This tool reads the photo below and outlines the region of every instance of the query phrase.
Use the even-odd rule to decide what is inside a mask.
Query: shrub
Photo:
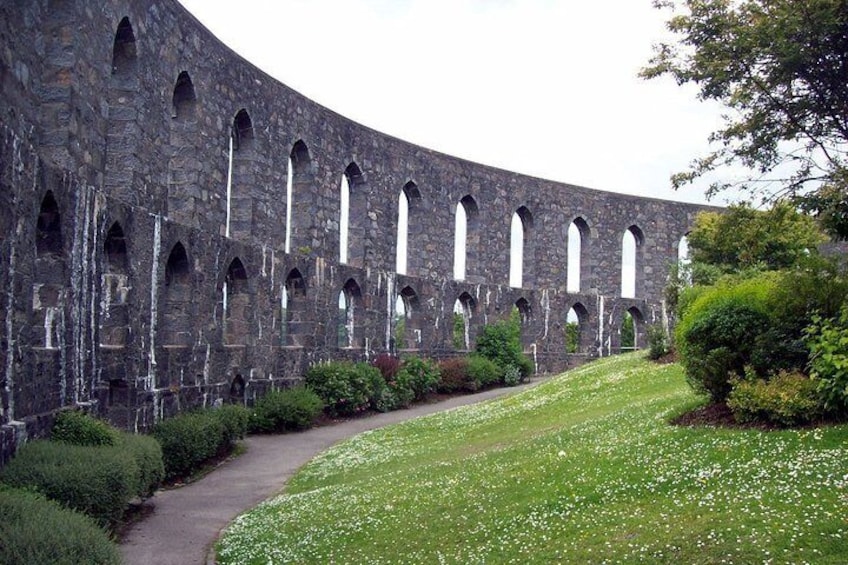
[[[479,389],[480,383],[473,378],[469,373],[468,368],[469,363],[468,358],[453,358],[442,361],[439,365],[441,377],[437,387],[438,392],[452,394],[458,392],[474,392]]]
[[[734,382],[733,388],[728,397],[727,403],[738,422],[766,421],[783,426],[790,426],[808,422],[821,415],[821,406],[815,383],[808,377],[800,373],[781,372],[768,381],[748,376],[747,380],[738,380]]]
[[[136,480],[136,489],[135,494],[141,498],[147,498],[152,496],[163,480],[165,475],[162,450],[158,441],[150,436],[125,433],[119,433],[116,445],[122,450],[130,454],[133,458],[138,468],[138,474]]]
[[[520,330],[519,321],[511,319],[484,326],[477,338],[477,351],[480,355],[493,361],[502,369],[512,366],[519,368],[522,380],[532,374],[534,367],[533,363],[523,352],[520,337]]]
[[[807,341],[811,354],[810,362],[811,376],[816,384],[826,409],[833,412],[844,412],[848,407],[848,306],[844,306],[839,316],[830,319],[826,319],[816,316],[807,330]]]
[[[0,473],[0,480],[13,487],[33,489],[66,506],[86,514],[104,527],[113,526],[120,521],[129,502],[139,490],[138,482],[140,474],[139,468],[130,452],[114,446],[80,446],[51,441],[41,440],[24,445]]]
[[[83,446],[114,445],[117,437],[117,431],[106,422],[94,418],[80,411],[74,410],[68,410],[59,413],[54,422],[51,432],[51,440]]]
[[[509,365],[504,371],[504,382],[505,386],[511,387],[516,386],[522,381],[521,370],[517,366]]]
[[[401,366],[401,361],[398,357],[385,353],[381,353],[372,361],[372,365],[379,370],[383,378],[387,382],[395,377],[399,371]]]
[[[719,285],[699,292],[697,298],[688,306],[677,328],[676,341],[681,362],[685,369],[687,380],[696,392],[709,394],[713,401],[723,401],[730,391],[730,378],[744,376],[745,367],[751,363],[757,339],[769,326],[767,303],[768,294],[775,286],[776,277],[772,274],[745,281]]]
[[[9,565],[26,565],[44,563],[51,563],[73,565],[83,563],[108,565],[121,563],[120,553],[105,533],[89,518],[32,492],[0,487],[0,540],[0,562]]]
[[[161,444],[164,462],[166,481],[188,476],[197,471],[205,462],[228,449],[230,445],[225,442],[226,435],[225,427],[220,418],[209,410],[185,413],[158,423],[153,429],[153,435]]]
[[[467,360],[467,371],[470,378],[482,388],[498,385],[503,382],[504,370],[499,367],[491,360],[479,355],[471,355]]]
[[[224,435],[222,441],[223,446],[232,446],[236,441],[244,438],[247,432],[252,411],[240,404],[228,404],[215,408],[211,409],[211,413],[220,421],[224,429]]]
[[[653,324],[648,327],[647,335],[649,347],[648,354],[648,358],[652,360],[657,360],[668,354],[670,350],[667,335],[665,330],[661,324]]]
[[[250,431],[256,433],[269,433],[300,430],[310,428],[323,408],[323,403],[316,393],[305,387],[301,386],[287,389],[270,391],[257,401],[250,419]]]
[[[311,366],[305,376],[306,385],[316,393],[326,405],[326,410],[333,415],[349,415],[366,409],[369,405],[374,394],[374,375],[379,376],[379,370],[365,363],[353,363],[345,361],[341,361]]]
[[[412,392],[414,400],[421,400],[427,395],[435,390],[440,378],[440,373],[438,365],[433,361],[416,357],[410,357],[403,361],[397,378],[398,382],[402,382],[407,385]]]

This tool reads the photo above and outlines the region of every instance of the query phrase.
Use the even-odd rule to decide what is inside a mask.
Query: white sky
[[[702,203],[704,183],[675,192],[670,188],[669,175],[685,169],[692,159],[707,153],[707,135],[721,124],[718,107],[696,101],[694,89],[679,87],[669,78],[644,81],[635,76],[651,55],[651,45],[666,35],[663,25],[667,13],[654,9],[648,0],[242,0],[180,0],[195,16],[226,44],[263,70],[308,97],[357,122],[402,139],[466,159],[535,176],[605,190]]]

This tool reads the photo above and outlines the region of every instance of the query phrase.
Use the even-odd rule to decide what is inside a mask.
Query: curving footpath
[[[363,432],[429,414],[498,397],[534,386],[543,379],[535,379],[519,387],[494,389],[471,395],[455,397],[438,403],[420,405],[407,409],[343,422],[298,433],[263,436],[251,436],[245,440],[247,449],[240,457],[225,463],[202,479],[181,488],[158,492],[147,504],[153,504],[153,512],[130,528],[119,547],[126,565],[173,565],[214,564],[213,544],[222,530],[238,515],[278,492],[295,471],[319,453],[342,440]]]

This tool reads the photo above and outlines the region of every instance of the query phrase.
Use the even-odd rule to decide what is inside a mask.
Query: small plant
[[[51,439],[69,444],[85,446],[113,445],[117,437],[117,431],[106,422],[94,418],[80,411],[74,410],[68,410],[59,413],[54,422],[51,432]]]
[[[162,447],[166,479],[171,480],[189,476],[198,470],[210,459],[225,452],[231,448],[225,426],[220,418],[211,409],[181,414],[158,423],[153,430],[153,436],[158,440]]]
[[[806,329],[807,341],[811,353],[810,360],[811,377],[816,381],[818,390],[822,396],[825,408],[830,411],[844,413],[848,408],[848,304],[842,308],[838,317],[823,319],[819,316],[814,316],[811,325]]]
[[[314,365],[308,370],[305,376],[306,385],[316,393],[325,404],[327,411],[332,415],[351,415],[368,408],[374,395],[374,384],[377,378],[381,378],[380,372],[375,368],[365,363],[354,363],[343,361]]]
[[[163,480],[165,474],[162,450],[158,441],[151,436],[126,433],[120,433],[116,444],[120,449],[130,454],[135,461],[138,468],[136,487],[136,495],[143,499],[152,496]]]
[[[516,386],[522,382],[521,369],[513,365],[508,365],[504,371],[504,378],[503,378],[505,386],[511,387]]]
[[[19,488],[32,489],[68,507],[88,515],[103,527],[112,527],[120,521],[129,502],[139,491],[139,468],[134,458],[129,452],[114,446],[81,446],[46,440],[38,440],[24,445],[15,456],[0,472],[0,480],[7,485]]]
[[[472,355],[468,357],[467,368],[468,375],[474,382],[478,384],[478,388],[485,388],[501,384],[504,377],[504,370],[499,367],[492,361],[479,355]]]
[[[385,353],[381,353],[372,361],[372,365],[378,369],[385,380],[388,381],[395,378],[400,369],[401,361],[398,357]]]
[[[0,563],[15,565],[50,563],[86,563],[106,565],[120,565],[121,559],[117,546],[111,542],[107,534],[89,518],[39,494],[0,486],[0,516],[4,517],[0,523]]]
[[[402,381],[408,384],[413,393],[414,400],[421,400],[427,395],[435,390],[440,378],[440,373],[438,365],[432,361],[416,357],[411,357],[403,360],[398,377],[398,381]]]
[[[484,357],[490,359],[503,369],[512,366],[519,369],[522,380],[532,374],[534,369],[533,362],[523,352],[520,337],[520,320],[514,316],[509,319],[484,326],[477,338],[477,352]]]
[[[467,358],[454,358],[441,361],[439,365],[441,377],[437,387],[438,392],[443,393],[451,394],[459,392],[476,392],[479,388],[481,384],[471,376],[468,369],[469,362]]]
[[[670,351],[668,336],[665,330],[661,324],[653,324],[648,327],[647,335],[649,348],[648,351],[648,358],[652,360],[657,360],[667,355]]]
[[[216,416],[223,426],[224,434],[222,441],[223,445],[232,445],[238,440],[243,439],[247,433],[251,414],[250,410],[240,404],[230,404],[211,409],[211,413]]]
[[[820,416],[822,411],[819,394],[816,389],[816,383],[801,373],[780,372],[769,380],[759,379],[749,373],[746,380],[736,380],[728,397],[727,402],[737,421],[744,423],[760,421],[773,423],[782,426],[792,426],[808,422]]]
[[[257,433],[270,433],[301,430],[311,427],[317,417],[321,412],[324,406],[318,395],[306,387],[301,386],[287,389],[270,391],[257,401],[250,419],[250,431]]]
[[[569,322],[565,324],[564,329],[566,352],[570,354],[578,353],[580,341],[580,327],[578,322]]]

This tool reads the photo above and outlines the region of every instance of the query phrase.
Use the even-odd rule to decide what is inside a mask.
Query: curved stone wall
[[[361,360],[394,349],[412,349],[423,356],[446,357],[471,346],[479,327],[521,308],[523,339],[540,372],[560,370],[576,358],[618,352],[622,313],[631,310],[640,325],[661,319],[666,271],[699,206],[616,194],[543,180],[469,162],[401,141],[343,118],[272,79],[222,45],[174,0],[103,1],[38,0],[0,5],[0,130],[0,186],[6,205],[0,211],[0,299],[3,454],[24,434],[39,435],[58,407],[86,403],[126,428],[142,429],[180,408],[254,396],[298,378],[310,363],[342,356]],[[629,229],[637,241],[635,298],[621,299],[622,236]],[[582,233],[580,292],[567,292],[567,232],[574,221]],[[523,225],[524,255],[522,288],[509,287],[511,222],[517,212]],[[409,200],[406,275],[395,274],[400,194]],[[467,217],[465,277],[454,279],[454,243],[457,205]],[[564,326],[571,307],[580,314],[580,348],[576,355],[565,351]],[[347,258],[340,262],[342,179],[349,193]],[[455,305],[459,299],[466,331],[458,340],[454,332]],[[398,296],[407,313],[402,336],[395,325]],[[308,56],[308,46],[294,46],[281,57]]]

